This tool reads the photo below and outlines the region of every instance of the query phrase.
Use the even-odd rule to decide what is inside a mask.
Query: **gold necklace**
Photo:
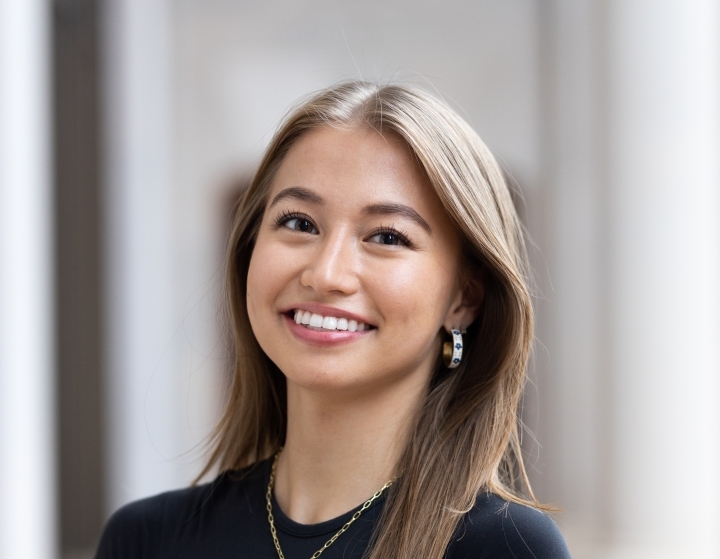
[[[285,559],[284,555],[281,548],[274,522],[274,517],[272,511],[272,493],[274,485],[276,468],[281,449],[274,457],[266,494],[266,507],[268,514],[268,519],[272,536],[279,559]],[[355,512],[349,521],[331,538],[324,544],[322,548],[315,552],[310,559],[316,559],[331,545],[335,542],[338,537],[348,530],[351,524],[357,520],[365,510],[367,510],[370,506],[395,480],[393,479],[388,481],[385,485],[363,504],[361,508]]]

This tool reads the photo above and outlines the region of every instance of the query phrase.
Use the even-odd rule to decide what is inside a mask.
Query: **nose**
[[[303,271],[300,278],[302,286],[311,288],[321,294],[338,293],[351,294],[357,291],[359,283],[357,272],[357,256],[352,236],[347,230],[340,230],[332,234],[326,235],[316,246],[316,251],[311,255],[311,259]]]

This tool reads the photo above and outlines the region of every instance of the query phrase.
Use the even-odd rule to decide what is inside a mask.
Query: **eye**
[[[285,227],[298,231],[309,233],[316,233],[317,231],[313,224],[309,220],[302,218],[291,218],[284,223]]]
[[[308,216],[302,214],[292,213],[286,213],[288,214],[283,214],[277,218],[276,223],[277,227],[284,227],[295,231],[312,234],[317,234],[318,230]]]
[[[367,240],[370,242],[391,246],[395,246],[399,245],[408,247],[412,246],[407,236],[391,228],[381,228],[373,233]]]

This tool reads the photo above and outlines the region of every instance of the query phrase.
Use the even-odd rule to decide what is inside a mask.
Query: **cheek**
[[[253,251],[248,271],[246,300],[249,318],[254,330],[261,320],[263,310],[274,299],[274,294],[278,291],[282,270],[277,268],[277,259],[273,257],[272,248],[259,236]]]
[[[383,274],[381,281],[375,281],[374,289],[381,301],[380,310],[388,322],[397,325],[408,332],[424,333],[424,337],[434,337],[444,321],[453,285],[454,271],[448,264],[429,256],[416,261],[404,263]]]

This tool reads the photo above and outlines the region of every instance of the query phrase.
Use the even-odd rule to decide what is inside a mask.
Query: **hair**
[[[350,130],[364,127],[399,136],[409,147],[458,232],[462,242],[460,267],[464,275],[483,284],[483,298],[477,319],[467,329],[463,360],[455,370],[443,368],[440,357],[425,399],[396,469],[402,474],[389,490],[382,516],[366,556],[370,559],[442,559],[464,513],[472,509],[479,491],[492,492],[510,501],[539,507],[530,487],[520,448],[519,410],[533,334],[533,318],[523,231],[501,168],[492,154],[472,128],[445,104],[416,87],[353,81],[340,84],[312,95],[288,114],[268,146],[252,182],[240,200],[232,226],[226,259],[227,300],[231,317],[234,370],[226,407],[212,436],[210,456],[200,477],[217,468],[220,472],[249,466],[276,453],[285,442],[287,414],[285,376],[261,349],[251,329],[246,307],[246,283],[249,264],[274,177],[289,149],[309,131],[327,126]]]

